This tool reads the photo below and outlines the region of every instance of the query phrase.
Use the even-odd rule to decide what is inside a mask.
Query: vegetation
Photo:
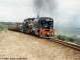
[[[4,30],[3,26],[0,26],[0,31]]]
[[[72,37],[68,37],[63,35],[57,35],[57,38],[61,40],[72,42],[74,42],[76,39]]]
[[[6,30],[8,26],[0,23],[0,31]]]

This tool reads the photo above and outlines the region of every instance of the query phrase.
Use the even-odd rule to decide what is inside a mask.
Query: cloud
[[[32,0],[0,0],[0,21],[22,21],[26,18],[35,16],[33,14],[33,10],[32,5],[33,7]]]
[[[0,0],[0,6],[4,6],[11,7],[9,6],[14,7],[25,7],[23,6],[28,7],[32,5],[31,1],[32,3],[32,0]]]
[[[18,21],[16,20],[20,21],[24,21],[23,20],[28,17],[33,17],[37,14],[34,13],[33,1],[35,0],[0,0],[0,21]],[[78,20],[80,19],[80,18],[76,16],[80,16],[80,6],[79,8],[80,4],[80,0],[56,0],[56,3],[57,7],[54,13],[53,14],[53,19],[54,17],[55,22],[55,26],[56,25],[60,26],[59,25],[63,26],[63,24],[65,28],[65,26],[69,26],[72,22],[73,23],[74,18],[72,17],[76,17],[76,21],[78,21],[75,23],[80,22]],[[52,17],[50,14],[46,14],[46,16],[51,16]],[[43,16],[45,16],[44,13]]]
[[[79,21],[80,18],[76,17],[79,16],[80,16],[80,6],[79,8],[80,4],[80,0],[57,0],[58,4],[58,7],[56,11],[57,12],[56,15],[56,19],[55,17],[56,21],[56,24],[63,26],[64,24],[64,27],[70,27],[71,26],[71,27],[74,26],[74,24],[72,26],[70,24],[74,23],[75,23],[74,21],[76,21],[76,22],[76,26],[78,21],[79,23],[78,19]],[[74,20],[74,16],[76,19],[77,20]]]

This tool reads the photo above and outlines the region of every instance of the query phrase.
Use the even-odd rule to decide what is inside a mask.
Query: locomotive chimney
[[[38,12],[37,14],[37,18],[41,17],[40,16]]]

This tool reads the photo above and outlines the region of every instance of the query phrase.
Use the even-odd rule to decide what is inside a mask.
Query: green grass
[[[76,39],[72,37],[68,37],[63,35],[57,35],[57,38],[61,40],[70,42],[74,42]]]
[[[7,29],[7,25],[0,24],[0,31],[6,30]]]

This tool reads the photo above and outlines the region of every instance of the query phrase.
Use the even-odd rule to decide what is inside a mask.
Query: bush
[[[59,35],[56,37],[61,40],[65,40],[67,38],[65,36]]]
[[[61,40],[73,42],[76,40],[74,38],[61,35],[57,35],[57,38]]]
[[[3,25],[0,24],[0,31],[6,30],[7,28],[7,26]]]
[[[1,25],[0,27],[0,31],[2,31],[4,29]]]
[[[69,41],[74,42],[76,40],[73,38],[69,38]]]

